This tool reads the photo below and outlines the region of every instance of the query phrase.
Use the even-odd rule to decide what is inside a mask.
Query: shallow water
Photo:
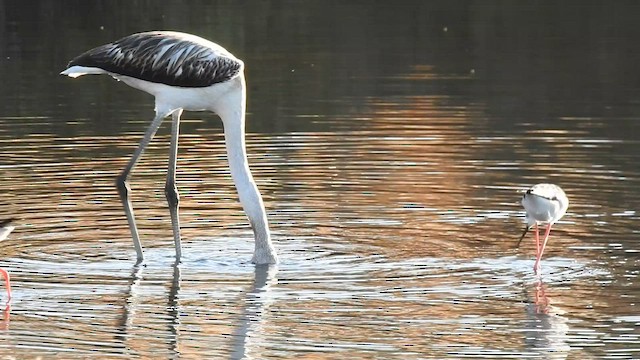
[[[479,358],[628,359],[640,357],[638,210],[640,195],[639,89],[636,55],[627,53],[639,31],[625,7],[498,7],[460,3],[441,5],[303,5],[264,2],[251,10],[230,4],[159,7],[136,1],[128,11],[100,3],[95,9],[71,2],[25,10],[15,4],[0,2],[7,23],[0,35],[4,102],[0,106],[0,216],[18,216],[18,228],[3,244],[0,265],[12,274],[14,298],[0,325],[0,355],[24,358],[199,358],[355,358],[370,359]],[[220,121],[212,114],[186,113],[181,129],[178,170],[184,243],[182,264],[176,265],[164,190],[169,124],[163,126],[132,177],[133,200],[147,260],[137,267],[129,231],[113,184],[153,116],[152,98],[105,77],[65,78],[56,76],[70,58],[91,47],[138,30],[176,28],[204,35],[224,45],[248,64],[249,104],[247,143],[252,168],[264,197],[281,263],[271,268],[250,265],[253,240],[228,172]],[[566,216],[554,227],[538,278],[533,272],[533,237],[515,247],[523,226],[521,190],[542,181],[561,184],[572,202]],[[50,29],[54,27],[65,42],[52,41]],[[544,31],[535,26],[540,18],[548,22]]]

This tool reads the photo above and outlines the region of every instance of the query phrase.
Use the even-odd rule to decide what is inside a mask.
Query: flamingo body
[[[152,83],[184,88],[205,87],[228,81],[242,73],[244,63],[219,45],[197,36],[185,33],[166,31],[154,31],[134,34],[90,50],[72,59],[63,74],[73,77],[89,74],[110,74],[117,78],[121,76],[126,76],[147,81]]]
[[[178,213],[179,196],[175,179],[180,115],[184,110],[199,111],[212,111],[219,115],[224,125],[225,141],[230,170],[242,205],[254,233],[255,249],[252,261],[257,264],[272,264],[279,261],[272,243],[264,204],[248,165],[245,142],[245,121],[246,87],[243,70],[245,65],[221,46],[195,35],[168,31],[154,31],[134,34],[90,50],[73,59],[61,74],[74,77],[90,74],[107,74],[134,88],[147,92],[155,97],[155,117],[130,161],[117,179],[116,183],[129,225],[138,259],[142,261],[143,255],[130,198],[129,176],[131,172],[165,117],[172,116],[172,130],[168,171],[165,192],[169,206],[177,259],[181,257],[181,240]]]

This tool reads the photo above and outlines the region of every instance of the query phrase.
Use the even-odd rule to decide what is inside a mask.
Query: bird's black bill
[[[523,233],[518,242],[516,246],[516,248],[518,248],[521,242],[527,233],[529,229],[528,225],[527,227],[526,225]]]

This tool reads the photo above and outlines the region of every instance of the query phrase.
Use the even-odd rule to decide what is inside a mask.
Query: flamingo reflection
[[[250,291],[246,294],[244,310],[240,318],[240,323],[233,335],[234,340],[232,358],[237,359],[251,358],[249,342],[262,332],[260,332],[261,325],[264,321],[264,317],[269,305],[273,302],[270,292],[271,287],[277,283],[277,274],[278,270],[277,265],[256,265],[254,273],[254,281]]]
[[[270,289],[277,281],[277,273],[278,269],[276,265],[255,265],[253,282],[245,294],[242,309],[238,325],[233,333],[232,359],[246,358],[250,352],[250,341],[256,338],[261,333],[260,329],[268,306],[272,303],[272,299],[269,295]],[[167,307],[170,321],[168,325],[169,339],[169,345],[173,358],[181,358],[180,347],[180,339],[181,317],[180,295],[181,285],[181,262],[174,262],[173,267],[173,277],[170,287],[167,302]],[[118,338],[123,344],[127,344],[131,338],[131,332],[135,326],[136,318],[136,311],[140,305],[140,288],[142,280],[142,273],[145,266],[137,263],[133,268],[129,282],[129,286],[126,297],[126,302],[119,322],[120,332]],[[125,345],[130,355],[136,355],[135,350],[130,345]]]

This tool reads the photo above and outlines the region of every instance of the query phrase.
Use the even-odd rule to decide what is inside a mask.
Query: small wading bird
[[[13,224],[14,219],[8,219],[0,221],[0,241],[5,240],[8,236],[15,228]],[[11,292],[10,277],[7,271],[1,268],[0,269],[0,274],[4,277],[5,281],[5,285],[8,297],[8,302],[11,298]]]
[[[133,34],[108,44],[90,50],[73,59],[61,74],[73,77],[89,74],[106,74],[134,88],[147,92],[155,97],[155,115],[139,146],[116,182],[118,191],[127,217],[138,259],[142,262],[143,254],[130,198],[129,177],[139,158],[153,137],[165,117],[172,115],[172,125],[169,162],[165,191],[169,206],[177,260],[181,258],[181,242],[178,212],[179,195],[175,183],[179,122],[183,110],[194,111],[211,111],[217,114],[223,122],[226,148],[230,171],[238,193],[239,199],[252,227],[255,239],[255,249],[252,262],[258,264],[272,264],[277,262],[277,255],[272,243],[263,200],[249,169],[245,144],[245,118],[246,88],[244,74],[244,64],[221,46],[197,36],[178,32],[156,31]]]
[[[534,270],[537,274],[540,270],[540,262],[549,237],[550,231],[553,224],[563,217],[567,210],[569,202],[565,193],[558,185],[542,183],[535,185],[526,191],[522,199],[522,205],[524,206],[526,213],[525,219],[527,224],[517,246],[519,246],[529,229],[534,226],[536,245],[536,260],[534,266]],[[542,245],[540,245],[538,226],[539,223],[546,223],[547,225]]]

